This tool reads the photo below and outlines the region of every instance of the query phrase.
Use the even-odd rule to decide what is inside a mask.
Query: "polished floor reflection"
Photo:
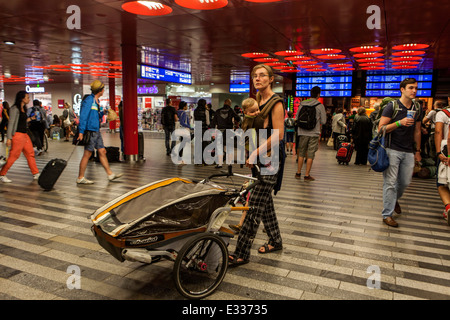
[[[293,300],[302,299],[450,299],[450,228],[442,218],[442,206],[433,180],[414,179],[400,203],[404,212],[396,217],[400,228],[391,228],[383,224],[381,219],[382,199],[382,175],[368,170],[367,166],[337,165],[334,151],[322,143],[311,173],[317,180],[312,182],[295,179],[296,162],[294,156],[289,156],[286,166],[283,189],[274,199],[284,242],[284,251],[263,255],[255,250],[267,240],[261,226],[255,240],[250,263],[229,271],[220,287],[209,299],[243,300],[250,299]],[[98,245],[90,230],[89,214],[110,200],[141,185],[167,177],[203,178],[215,171],[214,166],[175,166],[165,154],[164,141],[154,135],[146,134],[145,147],[146,162],[142,164],[112,164],[113,171],[124,173],[124,178],[116,182],[109,182],[101,165],[93,162],[88,165],[87,178],[95,181],[95,185],[77,186],[75,182],[83,149],[79,146],[53,191],[44,193],[32,178],[24,157],[20,158],[7,175],[14,183],[0,185],[0,299],[152,299],[182,299],[172,281],[172,262],[162,262],[152,265],[117,261]],[[68,158],[74,146],[64,141],[51,141],[48,153],[38,157],[37,162],[40,169],[52,158]],[[72,266],[78,267],[81,272],[81,289],[69,290]],[[118,134],[111,134],[104,132],[105,145],[120,146]],[[241,213],[233,213],[225,224],[237,223]],[[236,238],[230,243],[230,250],[234,249]],[[247,170],[236,165],[236,170],[243,172]],[[0,154],[4,154],[4,144],[0,145]]]

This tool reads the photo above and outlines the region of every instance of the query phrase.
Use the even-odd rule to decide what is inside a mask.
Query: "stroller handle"
[[[249,177],[244,175],[238,174],[232,172],[232,165],[229,165],[228,168],[228,172],[222,171],[222,173],[214,174],[208,177],[206,180],[210,180],[217,177],[228,177],[235,176],[244,178],[248,179],[261,181],[261,171],[258,165],[254,165],[254,167],[256,170],[256,177]]]

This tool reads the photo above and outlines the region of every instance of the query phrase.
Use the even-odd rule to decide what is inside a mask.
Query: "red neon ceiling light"
[[[286,67],[288,66],[287,63],[281,62],[269,62],[271,63],[266,63],[266,65],[274,67],[275,66],[282,66]]]
[[[386,67],[378,66],[371,66],[367,67],[363,67],[360,69],[367,70],[384,70],[385,68]]]
[[[316,62],[310,60],[306,60],[304,61],[297,61],[291,62],[295,65],[303,65],[312,64],[316,64]]]
[[[363,59],[357,59],[356,61],[359,63],[377,62],[382,62],[386,61],[382,58],[367,58]]]
[[[347,57],[345,55],[333,54],[328,54],[326,55],[320,55],[316,57],[319,59],[343,59]]]
[[[128,12],[138,15],[154,16],[158,16],[170,14],[173,11],[170,7],[160,3],[152,1],[130,1],[122,4],[122,9]]]
[[[417,61],[422,60],[422,57],[416,56],[404,56],[400,57],[395,57],[391,59],[394,61]]]
[[[339,49],[327,48],[323,48],[321,49],[317,49],[311,50],[311,53],[314,54],[323,54],[321,55],[334,54],[339,53],[342,51]]]
[[[394,66],[391,68],[396,69],[415,69],[419,66],[403,65],[399,65],[401,66]]]
[[[289,56],[284,58],[285,60],[292,61],[301,61],[312,60],[312,58],[310,57],[300,55],[298,56]]]
[[[279,59],[266,57],[267,58],[259,58],[253,60],[256,62],[275,62],[279,61]]]
[[[340,67],[338,68],[334,68],[333,71],[352,71],[356,69],[352,67]]]
[[[416,51],[408,50],[406,51],[400,51],[392,53],[393,56],[412,56],[423,55],[427,52],[423,51]]]
[[[275,52],[275,55],[284,56],[290,56],[303,55],[303,53],[302,51],[294,50],[283,50],[285,51],[281,51]]]
[[[186,8],[198,10],[209,10],[218,9],[224,7],[228,4],[228,0],[175,0],[176,3],[181,6]]]
[[[362,46],[358,47],[355,47],[350,49],[351,52],[363,53],[364,52],[374,52],[381,51],[383,48],[379,46]]]
[[[371,62],[367,63],[363,63],[359,65],[362,67],[377,66],[384,66],[384,63],[378,62]]]
[[[312,68],[308,69],[304,69],[307,71],[312,72],[324,72],[328,70],[321,68],[315,68],[311,69]]]
[[[420,64],[420,61],[397,61],[392,63],[394,64],[392,65],[415,65]]]
[[[422,44],[413,43],[409,44],[405,44],[399,45],[392,47],[393,50],[421,50],[429,47],[430,46],[426,44]]]
[[[248,58],[259,58],[268,57],[269,55],[265,53],[251,52],[253,53],[246,53],[242,54],[243,57]]]
[[[347,63],[341,63],[337,64],[329,64],[328,66],[331,68],[343,68],[352,67],[352,65]]]
[[[363,53],[359,53],[354,55],[355,58],[374,58],[383,56],[383,54],[378,52],[367,52]]]

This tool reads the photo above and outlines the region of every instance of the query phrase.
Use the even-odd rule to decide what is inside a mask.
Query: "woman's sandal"
[[[273,252],[278,251],[283,249],[282,245],[274,245],[270,250],[268,242],[267,244],[266,242],[263,246],[258,249],[258,251],[260,254],[264,254]],[[262,248],[264,248],[264,251],[261,251]]]
[[[230,255],[229,258],[228,267],[235,267],[249,263],[249,260],[244,260],[238,261],[238,260],[237,256],[233,254],[234,255]]]

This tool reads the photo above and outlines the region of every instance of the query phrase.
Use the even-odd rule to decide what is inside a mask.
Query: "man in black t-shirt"
[[[161,123],[163,127],[165,134],[165,139],[166,155],[170,155],[172,150],[174,147],[176,143],[176,141],[172,141],[171,145],[170,143],[171,137],[172,132],[175,130],[175,122],[179,120],[178,119],[176,110],[172,105],[171,107],[171,102],[170,98],[166,98],[166,105],[163,109],[161,113]]]
[[[421,162],[420,148],[421,142],[421,124],[423,117],[422,110],[419,104],[414,100],[417,93],[418,84],[415,78],[406,78],[400,83],[401,98],[388,104],[384,109],[379,124],[379,133],[383,126],[386,126],[387,153],[389,158],[389,167],[383,173],[384,182],[383,187],[383,209],[382,214],[384,223],[393,227],[398,227],[397,223],[392,217],[394,211],[399,214],[402,211],[398,202],[405,190],[411,182],[415,161]]]

